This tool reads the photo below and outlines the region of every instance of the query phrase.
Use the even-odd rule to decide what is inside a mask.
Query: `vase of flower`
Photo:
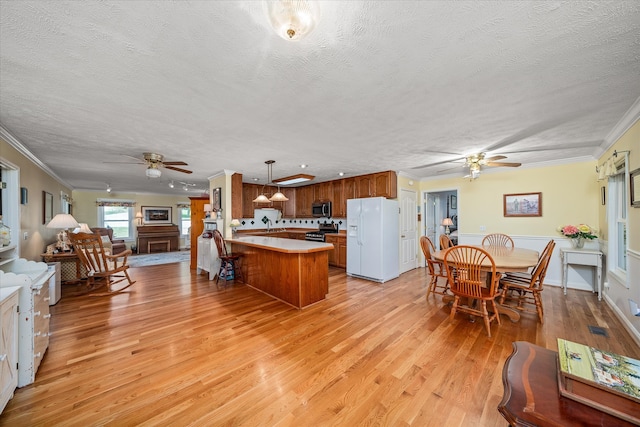
[[[571,241],[572,247],[576,249],[579,249],[584,247],[584,238],[580,237],[575,237],[577,238],[572,238]]]
[[[585,240],[592,240],[598,238],[597,231],[593,228],[585,224],[580,224],[577,226],[572,225],[562,226],[557,229],[562,235],[570,239],[571,244],[573,248],[579,249],[584,247]]]

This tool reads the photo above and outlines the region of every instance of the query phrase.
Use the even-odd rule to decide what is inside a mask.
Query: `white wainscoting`
[[[571,244],[570,239],[556,236],[529,236],[509,235],[513,239],[516,247],[535,250],[540,253],[550,240],[554,240],[556,244],[550,261],[545,279],[545,285],[562,287],[562,265],[560,255],[560,248],[571,248]],[[568,288],[575,289],[593,291],[594,273],[592,267],[570,265],[569,270],[567,284]],[[459,234],[459,244],[479,245],[486,234]],[[598,240],[594,240],[585,242],[585,249],[600,250]],[[603,278],[604,276],[604,267],[603,269]]]

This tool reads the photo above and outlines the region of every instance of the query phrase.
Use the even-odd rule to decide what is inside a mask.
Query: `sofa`
[[[91,229],[93,233],[97,233],[108,238],[110,245],[105,244],[104,246],[111,246],[111,253],[115,255],[121,253],[127,249],[124,239],[113,239],[113,229],[109,228],[95,227]]]

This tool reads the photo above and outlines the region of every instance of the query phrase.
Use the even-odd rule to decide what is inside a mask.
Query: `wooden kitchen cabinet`
[[[295,218],[296,214],[296,192],[295,188],[290,188],[280,187],[280,192],[286,196],[290,200],[282,202],[274,202],[272,207],[281,211],[282,213],[282,218]],[[269,194],[275,194],[278,190],[278,188],[274,186],[275,187],[269,187]]]
[[[346,259],[347,255],[346,248],[346,236],[339,234],[326,234],[325,237],[327,243],[332,243],[335,249],[329,252],[329,264],[337,267],[346,268]]]
[[[231,178],[231,216],[235,219],[239,219],[243,217],[243,207],[244,205],[243,200],[243,196],[242,179],[243,175],[239,173],[234,173]]]
[[[327,181],[329,182],[325,182],[319,183],[314,185],[314,201],[332,201],[332,181]]]
[[[190,201],[191,226],[190,229],[190,269],[197,269],[198,238],[202,233],[204,229],[204,223],[203,221],[205,217],[204,205],[210,203],[210,199],[208,196],[204,197],[198,196],[200,197],[189,197]]]
[[[362,175],[354,178],[356,186],[356,198],[362,198],[373,197],[372,192],[373,184],[372,179],[373,181],[373,175]]]
[[[332,217],[346,217],[346,199],[344,196],[344,179],[333,181],[332,190]]]
[[[311,206],[313,202],[314,198],[314,190],[313,186],[309,185],[310,186],[296,187],[296,199],[295,203],[296,209],[296,218],[308,218],[312,217]]]
[[[372,184],[373,183],[373,197],[397,198],[397,176],[395,172],[391,171],[387,171],[373,174]]]

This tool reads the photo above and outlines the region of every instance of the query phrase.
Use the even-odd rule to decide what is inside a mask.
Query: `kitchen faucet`
[[[270,232],[271,224],[272,226],[272,222],[269,218],[266,224],[267,226],[267,232]]]

